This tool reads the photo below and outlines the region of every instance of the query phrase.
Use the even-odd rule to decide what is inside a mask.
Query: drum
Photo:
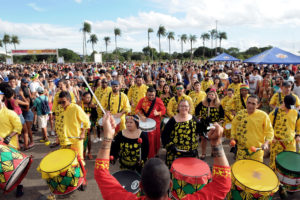
[[[170,171],[172,174],[172,178],[173,186],[171,190],[171,193],[174,199],[180,199],[184,198],[187,194],[192,194],[197,191],[203,188],[210,180],[212,176],[211,175],[210,169],[207,163],[196,158],[184,157],[186,158],[179,158],[175,160],[172,164]]]
[[[83,184],[86,174],[85,170],[81,161],[77,157],[76,152],[71,149],[61,149],[52,152],[45,156],[41,161],[39,166],[37,170],[42,173],[42,178],[45,179],[52,193],[56,195],[65,195],[70,193],[74,191]]]
[[[276,164],[276,172],[278,177],[280,181],[283,185],[286,190],[287,191],[291,192],[295,192],[300,191],[300,154],[295,152],[287,151],[283,151],[285,152],[282,152],[277,155],[275,160]]]
[[[137,172],[129,170],[121,170],[123,171],[114,172],[116,173],[112,174],[118,181],[123,187],[125,189],[129,192],[136,194],[140,191],[140,186],[139,188],[141,177]]]
[[[156,130],[156,121],[152,119],[148,118],[147,118],[145,122],[144,122],[140,120],[139,123],[139,127],[142,131],[146,132],[150,132]]]
[[[279,181],[276,175],[271,168],[264,164],[258,161],[252,160],[239,160],[234,163],[231,168],[232,174],[232,186],[231,191],[227,194],[227,199],[239,200],[241,199],[246,200],[250,200],[254,199],[259,200],[267,200],[272,199],[273,196],[279,188]]]
[[[0,189],[1,189],[6,193],[10,192],[11,191],[17,186],[18,186],[23,179],[27,173],[29,169],[32,162],[32,157],[29,157],[15,149],[1,142],[0,143]]]
[[[114,117],[114,118],[116,125],[120,124],[121,120],[122,119],[118,118]],[[98,122],[99,125],[102,126],[102,122],[103,118],[101,118]]]

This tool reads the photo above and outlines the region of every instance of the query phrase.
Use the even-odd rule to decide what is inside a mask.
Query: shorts
[[[25,120],[22,114],[18,115],[21,121],[22,126],[24,123],[25,125]]]
[[[34,116],[33,112],[30,110],[26,111],[22,111],[24,112],[22,114],[26,122],[33,122]]]
[[[37,117],[38,123],[38,127],[42,129],[43,128],[47,128],[48,115],[38,115]]]

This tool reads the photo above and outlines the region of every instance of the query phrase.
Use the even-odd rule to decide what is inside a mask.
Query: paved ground
[[[26,152],[26,155],[31,155],[34,157],[34,161],[27,175],[22,182],[24,186],[24,196],[18,199],[25,200],[45,200],[46,195],[50,193],[47,185],[45,181],[41,179],[40,173],[36,170],[41,160],[50,150],[50,148],[45,146],[45,145],[38,142],[39,136],[35,135],[36,143],[35,148],[31,150]],[[88,161],[87,159],[86,163],[88,186],[87,190],[83,192],[78,191],[74,192],[71,196],[63,198],[65,199],[80,200],[84,199],[85,200],[97,200],[102,199],[101,194],[93,177],[94,160]],[[229,153],[229,149],[228,140],[224,144],[224,148],[230,163],[232,164],[234,162],[233,157],[231,153]],[[6,195],[0,194],[0,199],[10,200],[14,200],[16,199],[15,195],[15,191],[14,191]],[[96,157],[97,152],[100,145],[100,143],[92,145],[93,152],[93,156]],[[293,195],[289,195],[288,199],[293,200],[300,199],[300,192]],[[211,166],[213,161],[211,157],[209,156],[206,158],[206,162]],[[118,171],[117,163],[115,166],[111,166],[111,172]],[[280,199],[277,194],[274,199]],[[210,153],[210,149],[208,149],[208,156]],[[161,152],[160,156],[163,156],[163,152]],[[265,160],[268,162],[268,159]]]

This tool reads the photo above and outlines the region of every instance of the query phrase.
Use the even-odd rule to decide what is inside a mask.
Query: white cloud
[[[77,3],[81,3],[83,1],[81,0],[73,0]]]
[[[44,11],[44,9],[39,7],[34,3],[28,3],[30,4],[26,4],[34,10],[40,12]]]

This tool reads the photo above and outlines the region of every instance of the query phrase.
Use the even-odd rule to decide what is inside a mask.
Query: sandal
[[[206,156],[206,154],[202,154],[200,157],[201,160],[205,160]]]

